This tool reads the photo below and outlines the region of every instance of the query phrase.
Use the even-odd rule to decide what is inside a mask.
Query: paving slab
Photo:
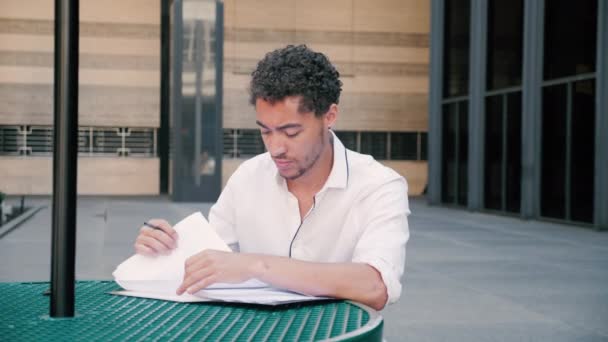
[[[412,214],[410,218],[411,239],[408,245],[402,300],[381,312],[385,320],[385,338],[390,341],[608,341],[608,233],[597,232],[588,228],[543,221],[524,221],[516,217],[470,212],[466,210],[428,206],[423,199],[413,198],[411,202]],[[115,266],[133,253],[133,242],[143,221],[153,218],[165,218],[173,224],[196,210],[208,215],[211,203],[174,203],[163,197],[105,197],[83,196],[78,198],[76,275],[79,280],[109,280]],[[50,275],[51,201],[49,197],[27,198],[29,204],[46,206],[21,226],[0,239],[0,281],[48,281]]]

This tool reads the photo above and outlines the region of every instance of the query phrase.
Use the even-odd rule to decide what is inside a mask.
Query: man
[[[240,253],[230,253],[206,250],[186,260],[184,280],[177,293],[193,293],[215,282],[240,282],[254,278],[277,287],[315,296],[326,296],[354,300],[378,310],[399,298],[405,258],[405,245],[409,237],[407,187],[404,178],[367,156],[346,149],[331,130],[338,116],[338,103],[342,85],[338,73],[325,56],[302,45],[283,48],[267,54],[258,64],[250,82],[251,102],[255,107],[257,120],[267,152],[243,163],[233,174],[209,215],[209,221],[223,239]],[[142,227],[135,244],[137,253],[152,255],[169,252],[176,244],[176,231],[165,220],[151,220],[163,230]]]

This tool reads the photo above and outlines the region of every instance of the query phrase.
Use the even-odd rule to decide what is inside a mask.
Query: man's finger
[[[216,282],[216,278],[215,275],[211,275],[197,282],[188,288],[187,287],[187,292],[190,294],[194,294],[199,291],[205,288],[206,288]]]
[[[165,254],[169,252],[170,250],[169,248],[159,241],[152,237],[145,235],[140,235],[137,239],[137,243],[145,246],[152,249],[156,252]]]
[[[176,238],[177,236],[177,232],[166,220],[158,219],[152,219],[147,222],[156,227],[160,228],[171,237]]]
[[[178,289],[176,294],[181,295],[192,286],[201,280],[210,276],[213,274],[213,270],[210,268],[201,268],[193,272],[186,272],[182,283]]]
[[[145,233],[148,235],[154,238],[165,245],[168,249],[172,249],[176,247],[177,243],[176,239],[169,235],[165,232],[160,230],[152,229],[152,231]]]
[[[142,244],[137,243],[133,246],[135,246],[136,253],[143,255],[151,256],[155,256],[157,253],[152,249]]]

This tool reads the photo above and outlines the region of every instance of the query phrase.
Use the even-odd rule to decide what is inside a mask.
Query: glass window
[[[442,201],[445,203],[454,203],[456,199],[456,191],[457,161],[456,144],[455,144],[457,137],[457,116],[455,112],[455,106],[450,104],[443,105],[443,124],[442,141],[443,145],[442,176]]]
[[[424,161],[428,160],[428,133],[426,132],[420,132],[420,160]]]
[[[565,219],[565,188],[566,176],[565,171],[566,159],[566,123],[567,97],[566,85],[550,86],[543,89],[542,136],[542,160],[541,183],[541,216]]]
[[[461,205],[467,205],[468,181],[468,106],[466,101],[462,101],[454,104],[447,104],[443,106],[443,152],[442,175],[442,198],[443,202]]]
[[[387,134],[384,132],[361,132],[361,141],[360,145],[361,149],[360,153],[372,155],[376,160],[387,160]]]
[[[597,19],[598,0],[581,0],[574,2],[570,0],[552,0],[545,3],[544,79],[546,80],[586,73],[594,72],[596,61]]]
[[[241,158],[247,158],[252,157],[265,152],[265,148],[259,129],[242,129],[238,131],[237,140],[237,156]]]
[[[445,0],[445,20],[444,43],[444,74],[443,91],[444,97],[448,97],[464,95],[468,93],[469,65],[470,27],[470,0]]]
[[[459,149],[458,154],[458,193],[457,204],[464,206],[467,206],[468,196],[468,130],[468,103],[464,101],[458,104],[458,140],[457,145]]]
[[[490,90],[521,85],[523,56],[523,0],[489,0],[488,16],[487,57],[487,89]]]
[[[571,210],[571,219],[575,221],[593,222],[594,195],[594,170],[595,152],[594,148],[595,142],[595,80],[580,81],[573,84],[573,94],[571,126],[571,153],[572,157],[571,162],[571,177],[570,190],[571,198],[570,202]]]
[[[510,212],[519,213],[521,206],[521,148],[522,144],[521,131],[522,106],[521,97],[521,92],[517,92],[508,95],[507,100],[507,107],[506,132],[507,136],[506,157],[506,210]]]
[[[484,171],[485,177],[484,182],[484,198],[485,208],[498,210],[502,210],[502,201],[503,163],[503,136],[504,132],[503,103],[504,95],[497,95],[486,98],[485,140],[485,150]]]
[[[343,144],[346,148],[353,151],[357,151],[357,132],[349,131],[336,131],[334,132],[338,138]]]
[[[417,160],[418,158],[417,152],[418,148],[418,134],[415,132],[391,132],[391,154],[390,159],[395,160]]]

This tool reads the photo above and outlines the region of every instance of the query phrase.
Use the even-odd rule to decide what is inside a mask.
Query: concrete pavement
[[[464,210],[430,207],[421,199],[413,199],[411,205],[413,214],[410,218],[411,239],[408,245],[404,289],[401,300],[381,312],[385,319],[385,337],[390,341],[608,341],[608,233],[601,233],[575,226],[535,221],[523,221],[516,218],[468,212]],[[133,253],[132,244],[141,223],[148,218],[163,217],[174,223],[197,209],[207,215],[210,204],[198,203],[173,203],[162,197],[129,198],[121,197],[78,197],[77,278],[82,280],[95,279],[111,279],[111,273],[117,264]],[[49,280],[50,274],[51,198],[41,197],[28,200],[28,204],[48,205],[32,218],[0,240],[0,281]]]

